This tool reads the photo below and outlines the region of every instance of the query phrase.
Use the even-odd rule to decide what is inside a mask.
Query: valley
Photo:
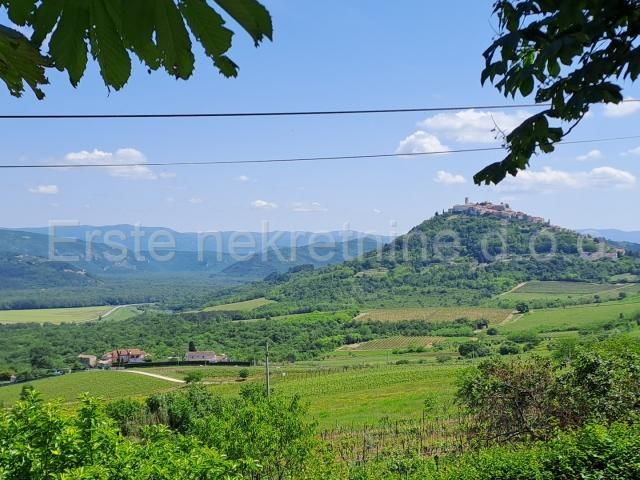
[[[593,245],[591,252],[604,251],[599,240],[525,219],[513,219],[506,225],[498,218],[452,213],[437,215],[380,248],[335,265],[277,268],[259,280],[223,281],[206,286],[207,278],[188,273],[176,274],[139,273],[120,280],[122,288],[154,279],[162,280],[152,287],[172,289],[172,282],[192,281],[186,302],[172,290],[168,299],[151,298],[145,305],[101,306],[0,311],[0,372],[18,382],[0,387],[0,405],[14,406],[26,389],[34,387],[45,400],[59,399],[67,410],[75,411],[84,392],[110,403],[141,401],[157,395],[179,395],[193,388],[202,388],[215,397],[232,401],[249,388],[261,388],[265,383],[265,345],[269,344],[270,392],[284,398],[298,396],[317,425],[317,434],[346,460],[370,456],[379,460],[402,447],[445,453],[460,447],[468,413],[458,400],[461,379],[487,361],[554,359],[562,352],[609,338],[627,337],[640,340],[640,265],[633,254],[591,258],[591,253],[579,254],[572,244]],[[88,369],[77,360],[80,354],[98,358],[115,347],[142,349],[146,364]],[[525,237],[549,228],[558,235],[559,251],[532,255],[523,246]],[[217,352],[240,364],[190,364],[181,360],[187,348],[206,354]],[[506,246],[476,247],[483,237],[496,228],[499,221],[507,240]],[[454,227],[458,241],[434,244],[438,229]],[[605,246],[604,252],[620,250]],[[537,247],[545,252],[544,242]]]

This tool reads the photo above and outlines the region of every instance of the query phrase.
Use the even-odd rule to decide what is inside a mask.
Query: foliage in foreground
[[[394,456],[362,465],[338,463],[313,436],[313,426],[305,422],[301,410],[294,406],[295,399],[267,399],[258,391],[247,391],[244,396],[228,404],[202,397],[204,391],[189,389],[164,403],[165,412],[191,411],[171,427],[160,423],[142,426],[135,438],[123,436],[96,399],[85,398],[79,411],[74,415],[65,414],[56,404],[44,403],[32,391],[10,411],[0,414],[0,478],[4,480],[41,480],[53,478],[60,480],[163,480],[293,478],[317,479],[334,478],[366,479],[483,480],[566,480],[578,478],[632,480],[640,477],[640,425],[636,423],[615,423],[608,426],[592,422],[573,432],[561,434],[548,441],[525,444],[510,444],[471,451],[462,455],[428,459],[409,456]],[[202,400],[209,412],[195,411]],[[189,432],[177,433],[178,425]]]
[[[235,20],[253,39],[256,46],[265,38],[272,39],[272,22],[268,12],[257,0],[216,0],[216,9],[203,0],[164,0],[129,2],[109,0],[71,1],[1,0],[0,11],[4,8],[11,23],[33,30],[29,39],[15,29],[0,25],[0,72],[0,76],[13,96],[21,96],[26,82],[39,100],[45,96],[40,86],[49,83],[44,71],[48,67],[67,72],[72,85],[77,86],[87,67],[89,52],[97,64],[106,86],[118,90],[126,84],[132,72],[131,55],[142,61],[149,71],[163,68],[169,74],[180,79],[189,79],[195,67],[192,39],[200,44],[219,72],[228,77],[237,75],[238,67],[226,54],[231,47],[233,32],[225,26],[225,20],[218,12],[222,11]]]
[[[634,337],[620,336],[601,342],[575,346],[559,365],[547,359],[536,357],[514,360],[491,359],[470,370],[461,381],[457,398],[478,421],[478,437],[484,440],[502,442],[516,440],[550,439],[559,429],[564,430],[579,427],[590,421],[608,423],[633,419],[640,411],[640,342]]]
[[[549,442],[540,442],[528,445],[496,447],[478,450],[461,456],[437,459],[411,458],[396,458],[355,468],[350,478],[374,480],[405,479],[438,480],[554,480],[599,479],[636,480],[640,474],[640,425],[619,423],[607,427],[596,424],[590,424],[574,433],[563,434]]]
[[[25,479],[34,480],[56,478],[61,480],[144,479],[167,479],[270,478],[305,477],[306,471],[323,472],[325,467],[316,461],[324,456],[314,435],[314,425],[305,419],[306,409],[297,398],[267,397],[261,388],[245,388],[240,397],[226,400],[213,396],[201,387],[192,387],[180,392],[151,397],[145,406],[146,416],[140,416],[141,410],[135,407],[135,402],[117,402],[110,407],[109,413],[117,418],[117,424],[107,413],[99,400],[85,397],[77,414],[68,416],[55,404],[42,402],[37,393],[30,391],[9,411],[0,415],[0,480]],[[121,432],[123,425],[135,425],[135,437],[125,437]]]

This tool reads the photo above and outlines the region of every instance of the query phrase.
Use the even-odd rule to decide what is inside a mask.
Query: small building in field
[[[228,358],[226,354],[216,354],[216,352],[210,351],[198,351],[194,352],[187,352],[184,358],[186,362],[193,362],[214,363],[227,362]]]
[[[78,361],[84,366],[88,368],[93,368],[97,366],[97,357],[94,355],[88,355],[80,354],[82,355],[78,355]]]

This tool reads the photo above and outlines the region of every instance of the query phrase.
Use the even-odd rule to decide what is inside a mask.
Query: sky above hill
[[[640,193],[640,139],[560,146],[554,154],[533,158],[531,169],[497,187],[475,186],[471,176],[487,164],[502,158],[498,152],[289,164],[72,169],[4,170],[0,179],[0,227],[42,226],[61,220],[90,224],[140,223],[147,226],[168,226],[182,231],[221,230],[282,230],[337,230],[345,227],[382,234],[399,234],[437,212],[465,199],[509,202],[513,208],[551,219],[553,223],[574,228],[590,227],[640,230],[640,218],[636,212]],[[160,72],[149,74],[139,65],[124,91],[107,91],[93,64],[76,90],[62,74],[51,74],[46,99],[38,102],[30,93],[17,100],[0,87],[1,113],[136,113],[272,111],[425,107],[509,104],[492,86],[481,87],[482,52],[490,43],[495,29],[491,1],[454,0],[447,2],[368,0],[328,0],[322,1],[264,0],[274,19],[275,40],[256,49],[245,32],[237,32],[231,57],[241,66],[238,79],[225,79],[217,73],[199,50],[194,78],[179,82]],[[474,110],[429,114],[420,113],[356,116],[202,119],[19,121],[2,120],[2,163],[66,163],[206,161],[438,151],[499,145],[491,131],[495,124],[507,131],[534,110]],[[570,140],[638,135],[640,104],[628,103],[618,107],[597,107],[573,132]],[[624,94],[640,99],[640,85],[628,85]]]

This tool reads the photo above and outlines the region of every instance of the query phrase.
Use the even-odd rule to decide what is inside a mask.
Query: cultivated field
[[[117,319],[121,320],[132,316],[140,312],[134,307],[94,306],[92,307],[64,308],[21,310],[12,310],[0,311],[0,324],[21,323],[51,323],[55,324],[66,323],[79,323],[96,320],[101,317],[105,319]]]
[[[440,411],[451,410],[456,386],[456,377],[465,363],[453,363],[446,365],[427,364],[415,365],[382,365],[358,368],[343,368],[321,369],[292,372],[276,367],[272,370],[272,388],[287,395],[299,394],[303,400],[309,402],[310,412],[318,421],[321,428],[331,428],[337,425],[347,426],[377,423],[383,419],[395,420],[420,417],[426,399],[433,399]],[[211,390],[222,395],[237,394],[242,384],[236,382],[212,386]],[[263,381],[259,375],[255,381]]]
[[[511,310],[495,308],[467,307],[428,307],[426,308],[413,308],[379,309],[367,311],[360,314],[357,318],[359,320],[388,321],[419,320],[437,322],[451,321],[461,318],[466,318],[470,320],[488,319],[490,323],[499,323],[505,320],[511,312]]]
[[[391,350],[412,347],[430,347],[442,341],[444,337],[430,336],[417,336],[413,337],[405,336],[395,336],[392,337],[377,339],[362,343],[342,346],[340,350],[351,351]]]
[[[213,306],[204,308],[203,311],[245,311],[252,310],[261,306],[270,304],[275,303],[273,300],[269,300],[263,297],[245,301],[226,304]]]
[[[535,293],[558,294],[594,294],[604,290],[615,288],[613,285],[581,282],[549,281],[530,281],[521,286],[513,291],[512,293]]]
[[[94,396],[98,396],[108,400],[140,396],[147,396],[159,391],[175,388],[175,384],[162,380],[149,377],[122,372],[112,371],[91,371],[68,374],[58,377],[51,377],[31,382],[0,387],[0,404],[8,405],[13,403],[17,400],[24,385],[32,385],[46,399],[60,399],[64,402],[76,402],[81,394],[86,392]]]
[[[513,320],[506,323],[498,329],[503,333],[509,333],[527,331],[533,331],[538,333],[585,329],[590,330],[601,327],[610,322],[618,320],[621,315],[630,320],[640,313],[640,303],[626,302],[610,302],[599,304],[594,304],[561,308],[535,310],[523,315],[514,316]]]

